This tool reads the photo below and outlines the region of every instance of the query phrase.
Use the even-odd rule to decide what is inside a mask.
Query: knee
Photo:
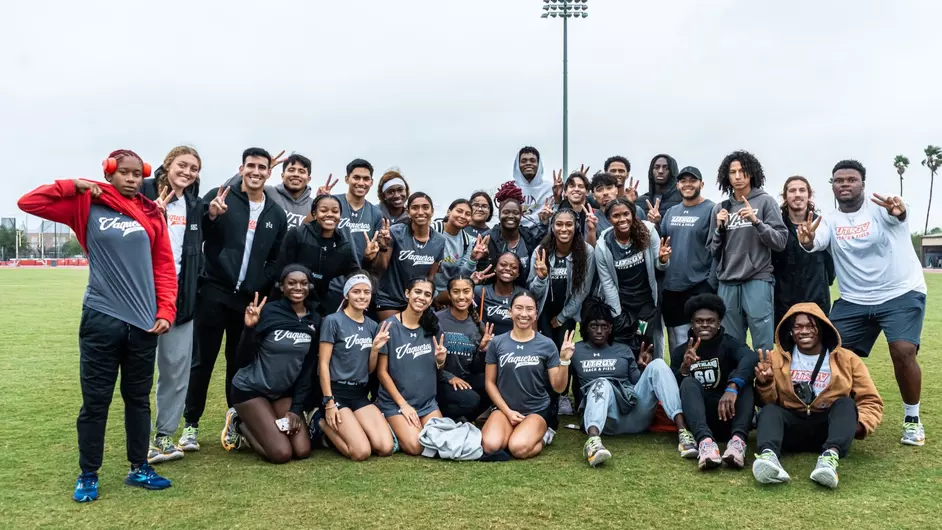
[[[394,445],[391,439],[387,441],[385,440],[381,442],[375,447],[373,447],[373,451],[380,457],[387,457],[393,454]]]
[[[305,447],[297,448],[294,451],[294,458],[298,460],[303,460],[309,457],[311,452],[311,448],[309,444]]]
[[[903,341],[897,341],[892,343],[891,343],[889,348],[892,361],[896,364],[907,364],[914,361],[918,351],[918,347],[911,343]]]
[[[852,411],[856,410],[856,402],[853,397],[848,396],[844,396],[835,400],[831,405],[831,410],[837,410],[841,412],[845,412]]]
[[[783,408],[776,404],[767,404],[760,409],[757,420],[757,429],[762,426],[763,422],[780,420],[786,412]]]
[[[508,450],[513,457],[517,459],[526,459],[536,455],[539,451],[535,451],[535,446],[528,442],[517,439],[512,437],[508,444]]]
[[[499,437],[492,435],[485,435],[482,440],[482,448],[485,454],[492,454],[504,449],[503,442]]]
[[[368,459],[371,454],[371,448],[369,442],[365,440],[366,441],[353,443],[348,445],[349,458],[354,461],[364,461]]]
[[[293,450],[289,443],[279,443],[270,448],[266,448],[266,456],[270,463],[277,464],[283,464],[289,462],[293,456]]]
[[[681,393],[692,393],[701,394],[703,390],[702,384],[694,377],[684,377],[679,386]]]
[[[467,413],[465,414],[466,416],[479,407],[481,402],[481,396],[476,392],[472,390],[467,390],[463,391],[464,395],[465,393],[463,402],[462,407]]]
[[[669,367],[665,361],[661,358],[658,358],[651,361],[644,370],[652,370],[658,374],[665,372],[672,374]]]
[[[402,438],[399,438],[399,443],[401,452],[411,456],[416,456],[420,455],[423,449],[416,435],[416,437],[406,440]]]

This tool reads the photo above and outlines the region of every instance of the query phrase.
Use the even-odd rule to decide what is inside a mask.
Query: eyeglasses
[[[472,204],[471,206],[472,210],[483,210],[485,211],[490,209],[490,207],[486,204]]]

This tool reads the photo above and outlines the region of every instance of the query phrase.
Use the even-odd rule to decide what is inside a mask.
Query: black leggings
[[[469,421],[473,421],[491,405],[491,401],[486,393],[484,384],[485,378],[484,374],[471,374],[463,378],[472,388],[465,390],[455,390],[452,385],[445,382],[438,382],[437,399],[442,416],[456,420],[463,417]]]
[[[840,458],[847,455],[856,432],[858,417],[856,403],[852,397],[842,397],[833,402],[827,412],[813,412],[809,415],[803,410],[785,409],[775,404],[764,405],[758,416],[756,445],[760,453],[766,449],[770,449],[780,456],[783,450],[791,452],[822,452],[832,447],[838,449]]]
[[[698,443],[707,438],[711,438],[716,442],[726,441],[734,435],[738,435],[745,442],[751,428],[754,409],[754,394],[751,386],[747,386],[739,391],[735,406],[735,414],[732,420],[724,422],[719,419],[718,410],[718,404],[725,391],[706,390],[699,381],[693,377],[689,376],[683,379],[680,385],[680,394],[685,421]]]

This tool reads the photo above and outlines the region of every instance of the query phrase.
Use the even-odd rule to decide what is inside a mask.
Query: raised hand
[[[332,182],[331,183],[332,173],[328,177],[327,182],[322,186],[318,187],[317,191],[316,196],[326,195],[330,195],[333,188],[340,181],[339,177]]]
[[[548,198],[545,202],[543,206],[538,215],[539,218],[543,224],[546,224],[552,216],[554,212],[552,206],[553,202],[553,198]]]
[[[462,379],[456,376],[455,376],[448,380],[448,384],[452,385],[452,386],[455,391],[462,390],[468,390],[472,389],[471,385]]]
[[[581,163],[579,173],[580,173],[584,176],[588,177],[590,166],[583,166]]]
[[[629,177],[628,185],[625,189],[625,197],[632,202],[636,202],[639,196],[638,191],[638,187],[640,183],[640,179],[635,181],[633,177]]]
[[[548,268],[546,254],[546,250],[541,248],[541,250],[536,254],[534,264],[534,271],[537,276],[541,279],[546,279],[548,276]]]
[[[802,222],[797,225],[797,236],[800,244],[807,248],[811,248],[814,243],[816,229],[817,229],[821,221],[821,217],[814,219],[813,213],[809,211],[806,221]]]
[[[590,233],[596,231],[598,223],[598,218],[592,206],[588,204],[586,204],[588,212],[586,218],[587,231]]]
[[[438,340],[433,335],[432,340],[433,338],[434,354],[436,363],[439,368],[443,366],[447,357],[447,349],[445,345],[445,336],[443,333]]]
[[[148,332],[149,333],[157,335],[161,335],[165,333],[170,329],[171,325],[169,321],[161,318],[162,319],[157,319],[154,325]]]
[[[739,212],[740,217],[747,220],[755,225],[759,222],[756,216],[756,213],[749,203],[746,197],[743,196],[744,206]]]
[[[562,198],[563,185],[562,170],[553,170],[553,183],[552,190],[554,201],[557,203],[561,202]]]
[[[755,379],[757,384],[762,385],[766,385],[772,382],[773,378],[773,370],[770,357],[770,350],[757,349],[759,360],[755,369]]]
[[[228,185],[225,189],[218,188],[216,197],[209,203],[209,219],[214,220],[220,215],[225,214],[228,208],[226,202],[226,198],[230,189]]]
[[[906,207],[901,197],[895,196],[884,196],[874,193],[871,199],[872,202],[886,209],[889,214],[890,215],[899,219],[906,213]]]
[[[379,351],[382,347],[386,345],[390,337],[389,330],[390,326],[390,322],[385,321],[380,324],[380,326],[374,338],[372,344],[372,350]]]
[[[729,213],[725,208],[720,210],[717,214],[716,219],[718,229],[723,229],[726,227],[729,217]]]
[[[388,247],[391,241],[390,228],[390,221],[384,218],[381,222],[381,227],[378,232],[379,236],[379,242],[381,247]]]
[[[490,343],[494,337],[494,323],[486,323],[484,326],[483,333],[479,348],[480,351],[486,351]]]
[[[683,373],[688,373],[691,365],[699,361],[698,350],[701,342],[698,336],[695,343],[693,338],[688,339],[687,348],[685,351],[680,370]]]
[[[368,261],[372,261],[376,257],[379,252],[380,246],[378,240],[379,235],[379,231],[376,231],[371,239],[366,232],[361,232],[366,240],[366,243],[364,253],[364,258]]]
[[[476,262],[488,255],[488,246],[490,239],[490,234],[486,235],[482,238],[480,234],[476,237],[476,242],[473,248],[471,255],[472,260]]]
[[[80,179],[72,179],[75,186],[76,193],[83,194],[87,192],[91,192],[92,197],[97,199],[101,195],[102,191],[100,187],[96,183]]]
[[[286,150],[281,150],[278,154],[272,157],[270,166],[269,171],[274,168],[282,164],[287,158],[281,158],[284,154]]]
[[[662,216],[659,211],[660,203],[660,198],[657,198],[654,204],[652,205],[649,200],[646,200],[646,204],[648,208],[647,219],[648,221],[656,224],[660,222]]]
[[[158,209],[165,215],[169,201],[173,194],[173,192],[169,186],[161,192],[158,198],[154,201]]]
[[[665,264],[669,261],[672,251],[670,244],[670,235],[666,238],[662,238],[659,249],[659,259],[660,263]]]
[[[564,332],[564,340],[561,345],[560,352],[560,359],[563,361],[567,361],[571,359],[574,353],[575,345],[574,340],[575,334],[575,330]]]
[[[481,284],[488,279],[495,276],[497,272],[489,272],[493,269],[493,265],[489,265],[481,271],[476,271],[471,274],[471,279],[473,283],[477,285]]]
[[[244,323],[246,327],[254,327],[258,324],[261,311],[267,301],[267,296],[265,297],[259,303],[259,297],[258,292],[255,292],[254,299],[246,308],[244,318]]]
[[[642,370],[653,360],[653,344],[647,344],[644,342],[642,342],[641,349],[637,359],[637,363]]]

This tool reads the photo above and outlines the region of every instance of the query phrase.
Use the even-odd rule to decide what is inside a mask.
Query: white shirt
[[[793,348],[791,366],[791,377],[793,384],[803,382],[809,382],[819,356],[811,355],[807,355],[799,352],[797,346]],[[816,396],[819,395],[826,389],[830,382],[831,375],[829,350],[825,350],[823,354],[824,358],[813,386],[814,391]]]
[[[857,212],[846,213],[838,210],[825,214],[815,234],[813,252],[829,248],[834,262],[841,298],[849,302],[861,305],[878,305],[912,291],[927,293],[925,280],[921,265],[912,245],[907,221],[900,221],[891,215],[883,208],[867,200]]]
[[[179,198],[166,206],[168,231],[175,265],[176,276],[180,275],[182,264],[182,254],[184,237],[187,226],[187,208],[185,200]]]
[[[250,211],[250,218],[247,229],[244,251],[238,279],[236,289],[240,287],[245,278],[250,259],[251,250],[253,245],[257,222],[264,207],[265,199],[263,195],[263,200],[259,202],[255,202],[249,201]]]

